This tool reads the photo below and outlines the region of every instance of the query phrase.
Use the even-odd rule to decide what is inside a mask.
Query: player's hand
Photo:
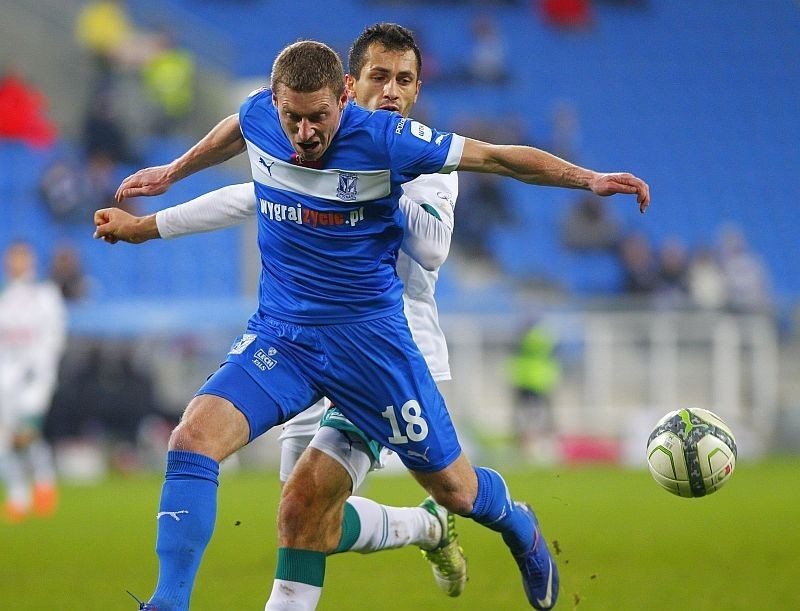
[[[163,165],[142,169],[124,179],[118,188],[115,195],[115,200],[119,203],[128,198],[140,196],[153,196],[162,194],[168,190],[172,183],[169,173],[169,165]]]
[[[144,217],[138,217],[118,208],[107,208],[96,211],[94,215],[94,222],[96,227],[93,237],[97,239],[101,239],[108,243],[113,244],[122,241],[134,244],[138,244],[159,236],[155,219],[155,215]]]
[[[629,173],[607,173],[605,174],[597,174],[590,184],[590,189],[596,194],[602,196],[608,196],[616,194],[636,194],[641,213],[645,212],[650,202],[649,186],[644,181]]]

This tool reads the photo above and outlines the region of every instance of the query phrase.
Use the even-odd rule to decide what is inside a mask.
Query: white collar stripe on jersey
[[[246,139],[253,180],[266,186],[286,191],[327,200],[351,203],[372,201],[386,197],[391,193],[391,170],[355,170],[333,169],[316,170],[299,166],[278,159],[265,152],[250,141]]]

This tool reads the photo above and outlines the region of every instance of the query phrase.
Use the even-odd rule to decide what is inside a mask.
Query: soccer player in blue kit
[[[226,125],[167,168],[166,184],[248,148],[259,207],[259,242],[262,253],[262,276],[258,311],[251,317],[247,333],[236,340],[225,363],[197,393],[172,436],[160,511],[186,511],[179,520],[159,520],[158,551],[161,566],[157,590],[144,609],[187,609],[190,589],[214,523],[218,462],[275,424],[282,423],[323,396],[329,396],[354,424],[394,451],[439,504],[501,533],[519,566],[529,603],[539,609],[553,608],[558,590],[557,570],[529,507],[513,502],[502,478],[493,470],[472,467],[461,449],[441,397],[402,315],[401,287],[393,268],[402,234],[397,201],[401,184],[421,174],[459,169],[500,173],[534,184],[590,189],[598,194],[635,193],[642,210],[650,203],[647,184],[630,174],[598,174],[529,147],[494,146],[445,133],[385,111],[369,112],[348,103],[342,91],[343,73],[338,57],[327,46],[307,40],[285,48],[273,65],[272,88],[256,92],[243,104],[235,130]],[[298,530],[303,514],[287,515],[281,510],[278,574],[266,609],[314,609],[323,580],[326,552],[336,548],[329,531],[309,524]],[[121,185],[121,196],[156,193],[147,184],[149,177],[135,175]]]
[[[391,507],[355,494],[370,470],[383,467],[381,444],[367,438],[323,399],[283,425],[279,441],[281,446],[280,478],[292,493],[281,504],[289,512],[293,504],[325,509],[325,499],[336,499],[340,489],[352,492],[345,504],[337,552],[352,551],[366,553],[412,545],[418,546],[431,567],[437,587],[450,597],[459,596],[467,585],[467,563],[456,532],[454,515],[428,497],[417,507]],[[437,385],[451,379],[447,346],[434,297],[439,268],[449,253],[458,189],[458,173],[423,175],[403,185],[399,204],[405,218],[404,234],[395,269],[404,286],[404,310],[414,341],[419,347]],[[365,28],[352,45],[348,58],[350,72],[346,77],[347,96],[363,108],[391,110],[408,117],[421,89],[422,57],[412,32],[395,23],[379,23]],[[259,211],[252,182],[225,187],[192,200],[139,218],[117,208],[98,210],[94,216],[98,227],[96,235],[111,243],[122,241],[136,244],[159,238],[169,239],[252,221]],[[299,473],[290,483],[290,474]]]

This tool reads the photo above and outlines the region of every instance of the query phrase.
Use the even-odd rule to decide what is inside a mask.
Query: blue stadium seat
[[[721,7],[720,3],[673,0],[639,10],[597,3],[595,27],[589,32],[568,34],[546,27],[525,3],[493,9],[493,15],[508,39],[515,84],[505,87],[426,83],[422,100],[437,128],[453,129],[457,121],[484,113],[501,122],[516,113],[523,113],[528,134],[548,134],[551,108],[557,99],[571,99],[581,115],[578,163],[603,170],[628,169],[649,180],[654,204],[644,218],[627,202],[613,203],[622,223],[630,231],[644,231],[656,244],[673,234],[690,245],[712,244],[719,227],[730,220],[739,223],[767,262],[777,290],[784,296],[800,296],[800,259],[789,256],[800,233],[794,178],[800,165],[800,119],[792,93],[800,90],[800,14],[794,1],[747,2]],[[153,14],[205,29],[231,49],[234,76],[264,78],[274,55],[283,44],[304,37],[321,38],[343,52],[365,24],[391,19],[415,28],[426,51],[437,58],[443,69],[452,74],[468,55],[470,23],[484,9],[475,5],[367,4],[357,0],[341,0],[332,12],[328,1],[314,0],[304,3],[304,19],[296,19],[297,3],[286,0],[258,3],[219,3],[206,0],[143,0],[129,5],[139,22],[152,25]],[[234,231],[139,249],[93,244],[90,230],[57,226],[37,201],[36,184],[48,155],[0,140],[0,210],[9,221],[0,228],[0,244],[15,232],[28,235],[45,251],[51,247],[40,231],[76,240],[93,274],[103,279],[106,293],[122,295],[133,289],[146,294],[191,295],[193,271],[207,291],[216,294],[238,289],[238,233]],[[524,227],[502,230],[490,237],[498,260],[511,277],[565,278],[566,285],[581,293],[593,293],[614,285],[613,268],[602,258],[578,266],[558,242],[558,222],[575,194],[510,184],[506,187]],[[146,209],[179,202],[227,182],[214,173],[182,183],[161,200],[143,203]],[[148,148],[148,163],[162,163],[183,150],[182,143],[159,138]],[[203,61],[207,48],[201,36],[181,38]],[[444,274],[442,287],[458,282]]]

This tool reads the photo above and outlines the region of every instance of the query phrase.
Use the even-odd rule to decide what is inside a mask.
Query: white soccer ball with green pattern
[[[647,450],[647,462],[651,474],[658,484],[670,492],[682,497],[700,497],[713,493],[727,482],[735,467],[737,451],[734,435],[726,423],[712,412],[697,407],[670,412],[657,423],[648,439]]]

